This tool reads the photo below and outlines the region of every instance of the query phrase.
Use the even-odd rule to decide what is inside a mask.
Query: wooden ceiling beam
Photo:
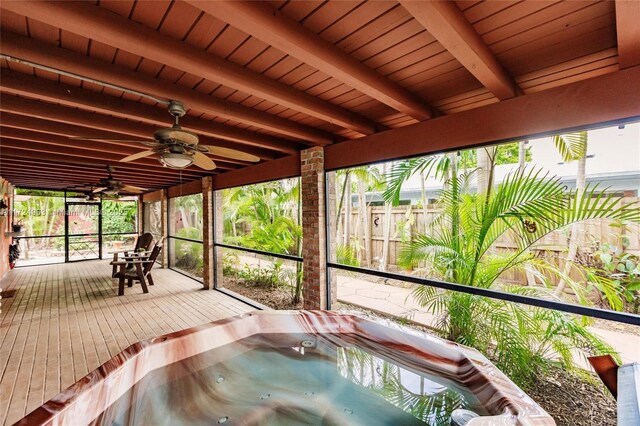
[[[3,166],[0,169],[4,175],[18,176],[34,178],[46,177],[54,180],[63,179],[75,182],[82,181],[75,186],[91,187],[88,185],[99,186],[99,182],[101,178],[107,178],[106,172],[101,176],[89,175],[76,175],[72,172],[68,171],[60,171],[56,169],[42,170],[26,170],[14,167],[9,167]],[[114,177],[125,183],[130,184],[148,189],[162,187],[165,183],[152,182],[135,179]]]
[[[105,161],[97,161],[91,158],[86,159],[68,156],[51,152],[40,154],[37,151],[24,149],[25,145],[22,141],[16,141],[15,148],[8,145],[3,145],[0,155],[0,161],[13,162],[13,161],[32,162],[45,165],[54,168],[62,164],[62,166],[91,168],[94,170],[106,170],[105,166],[114,166],[117,173],[126,173],[132,176],[145,175],[153,176],[161,181],[172,181],[180,178],[180,171],[161,167],[141,165],[133,166],[131,164],[123,163],[114,164],[113,162]],[[183,173],[182,176],[193,177],[201,177],[197,174],[187,173]]]
[[[105,167],[99,166],[90,166],[77,164],[48,162],[41,159],[26,159],[23,157],[18,157],[0,154],[0,169],[7,167],[19,167],[29,171],[36,170],[45,171],[55,169],[73,172],[80,176],[88,176],[103,177],[107,174]],[[176,176],[171,175],[167,176],[153,173],[146,173],[130,169],[123,169],[119,167],[115,167],[114,176],[125,175],[134,178],[139,181],[148,182],[152,182],[158,184],[163,184],[169,179],[173,180]]]
[[[34,98],[71,107],[125,119],[132,119],[159,126],[166,127],[171,121],[171,117],[165,109],[108,95],[87,90],[82,88],[8,70],[3,68],[0,72],[0,92]],[[221,146],[234,149],[241,149],[265,159],[269,154],[268,150],[289,154],[298,153],[298,146],[295,142],[210,121],[198,119],[189,114],[180,119],[181,126],[198,134],[226,140],[217,142]],[[246,146],[254,147],[265,150],[260,155],[258,150],[251,152]],[[73,117],[67,117],[68,122],[72,123]],[[241,145],[236,146],[233,141]],[[24,112],[24,107],[19,109]]]
[[[640,1],[636,0],[615,0],[618,53],[618,60],[620,69],[623,69],[635,66],[640,65]]]
[[[74,176],[87,182],[91,181],[96,182],[100,179],[107,176],[106,170],[101,170],[97,169],[91,170],[84,170],[74,167],[58,165],[53,166],[49,165],[42,165],[37,162],[21,162],[2,158],[2,164],[0,164],[0,171],[7,170],[19,171],[44,175],[48,174],[49,172],[57,174]],[[136,180],[136,182],[151,185],[162,185],[166,182],[164,179],[152,178],[148,176],[134,175],[130,173],[123,173],[119,171],[113,174],[118,178],[118,175],[125,176]]]
[[[121,154],[115,154],[97,150],[89,150],[82,148],[75,148],[59,144],[60,138],[48,137],[35,134],[29,135],[35,132],[28,132],[16,129],[0,128],[2,135],[1,141],[3,153],[6,148],[20,149],[24,151],[37,152],[41,152],[55,155],[57,159],[67,159],[73,161],[73,159],[65,156],[77,157],[76,161],[80,161],[84,158],[94,160],[101,160],[100,164],[116,166],[127,163],[120,163]],[[148,159],[131,165],[142,170],[147,170],[151,173],[155,172],[164,168],[159,162]],[[204,172],[196,171],[194,166],[183,170],[183,174],[189,176],[203,176]],[[44,158],[42,157],[30,157],[33,158]]]
[[[433,36],[473,75],[500,100],[510,99],[520,94],[517,84],[498,61],[493,53],[465,17],[453,1],[429,1],[399,0],[403,7]]]
[[[76,140],[71,140],[64,136],[34,129],[25,129],[30,123],[20,123],[20,121],[28,122],[30,120],[22,116],[12,116],[2,113],[0,116],[0,136],[27,141],[32,141],[44,143],[58,147],[62,149],[69,148],[87,152],[106,153],[113,154],[114,158],[120,159],[126,156],[146,150],[151,148],[142,146],[138,147],[132,144]],[[217,168],[225,170],[233,170],[239,167],[235,164],[224,161],[216,160]],[[140,164],[161,165],[158,160],[152,157],[146,157],[135,161],[133,164]],[[64,133],[68,133],[74,130],[72,126],[60,123],[50,122],[49,126],[62,127],[71,127],[70,131],[59,130],[57,128],[55,132]],[[94,136],[101,137],[114,134],[105,132],[93,130]]]
[[[70,178],[52,179],[48,178],[43,174],[36,176],[29,176],[17,174],[12,174],[11,177],[6,179],[12,180],[17,177],[23,180],[37,180],[46,185],[41,188],[52,187],[52,185],[60,185],[57,187],[66,188],[74,185],[79,185],[90,182],[84,182],[76,179]],[[161,184],[149,185],[144,185],[145,188],[151,191],[177,185],[186,180],[175,179],[166,181]],[[135,185],[136,181],[132,179],[128,179],[127,177],[119,177],[118,179],[128,184]]]
[[[143,74],[139,72],[127,70],[120,66],[82,55],[72,51],[37,41],[2,29],[0,34],[2,41],[0,51],[6,55],[96,80],[105,83],[141,92],[167,101],[174,100],[183,102],[187,108],[263,128],[304,141],[310,145],[325,145],[333,143],[337,138],[330,133],[271,114],[225,100]],[[2,7],[8,4],[3,2]]]
[[[433,117],[432,111],[425,101],[362,63],[355,58],[298,23],[261,2],[239,1],[222,1],[210,2],[186,0],[193,6],[259,39],[293,57],[337,79],[351,87],[399,111],[420,121]]]
[[[10,113],[0,112],[0,123],[6,127],[31,131],[66,137],[81,137],[89,139],[96,139],[113,138],[113,140],[97,141],[86,141],[69,139],[67,145],[74,146],[83,142],[89,146],[95,145],[96,148],[113,146],[114,152],[129,153],[133,153],[149,149],[149,147],[142,144],[138,144],[131,142],[118,141],[118,139],[124,139],[128,140],[132,137],[127,135],[84,127],[26,116]],[[211,159],[223,165],[228,164],[236,164],[244,166],[255,164],[251,162],[243,161],[207,154]],[[134,137],[133,140],[139,140],[140,138]],[[152,139],[147,139],[148,142],[152,142]]]
[[[375,133],[377,125],[373,121],[326,101],[232,62],[209,53],[172,37],[163,34],[104,8],[85,2],[78,3],[30,1],[4,2],[2,8],[39,21],[152,60],[209,80],[262,98],[365,135]]]
[[[331,170],[442,152],[475,147],[486,144],[540,137],[573,130],[583,130],[594,125],[609,125],[613,122],[640,120],[640,66],[631,68],[499,102],[485,106],[445,116],[338,144],[325,148],[325,167]],[[254,166],[246,168],[245,173],[249,174]]]
[[[76,109],[5,94],[0,94],[0,111],[7,112],[27,117],[43,119],[75,126],[80,126],[85,129],[95,129],[119,134],[118,139],[140,139],[152,140],[151,136],[158,127]],[[218,139],[214,139],[200,136],[200,145],[212,145],[239,150],[255,155],[264,160],[270,160],[276,158],[273,152],[264,149],[246,146]],[[83,131],[87,134],[87,130],[78,129],[77,134]]]
[[[268,163],[264,163],[246,168],[244,173],[240,173],[233,171],[218,175],[213,177],[213,188],[217,190],[234,187],[259,183],[287,178],[299,177],[301,174],[301,167],[300,154],[287,157],[281,158]]]

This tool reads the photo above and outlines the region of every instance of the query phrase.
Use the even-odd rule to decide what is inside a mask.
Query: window
[[[169,228],[168,233],[169,241],[169,266],[195,278],[202,279],[203,275],[203,206],[202,193],[172,198],[169,201]]]
[[[102,234],[103,256],[110,251],[133,248],[137,234],[137,211],[138,207],[136,199],[122,199],[118,200],[102,200]]]
[[[24,266],[54,263],[60,263],[65,261],[65,203],[64,192],[35,190],[17,188],[15,192],[13,218],[14,224],[21,224],[24,235],[19,241],[21,251],[21,255],[15,265]]]
[[[293,178],[222,190],[222,206],[218,210],[224,217],[224,232],[216,242],[224,245],[216,248],[218,259],[222,259],[223,267],[223,280],[217,283],[218,288],[225,288],[257,302],[275,309],[301,309],[302,291],[302,264],[301,260],[302,236],[300,202],[300,178]]]

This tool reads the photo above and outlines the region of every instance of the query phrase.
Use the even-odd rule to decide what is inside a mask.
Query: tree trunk
[[[477,149],[477,164],[478,168],[477,185],[477,193],[480,194],[486,193],[493,184],[491,176],[492,176],[493,161],[495,157],[496,147],[483,147]]]
[[[425,235],[428,231],[427,216],[427,201],[425,183],[426,176],[422,173],[420,174],[421,190],[421,197],[423,214],[424,224],[424,231]]]
[[[367,214],[365,184],[360,178],[358,181],[358,214],[357,239],[357,243],[356,247],[358,255],[358,261],[361,266],[365,257],[367,256],[363,253],[367,250],[363,241],[363,236],[365,232],[365,228],[367,223]]]
[[[366,263],[366,266],[370,268],[373,266],[372,259],[372,249],[371,226],[371,221],[372,211],[371,206],[367,203],[365,198],[366,213],[364,220],[365,222],[363,227],[364,229],[364,247]]]
[[[336,227],[337,235],[340,235],[340,228],[342,212],[346,192],[347,180],[348,176],[350,175],[350,171],[346,171],[343,183],[337,210],[336,221]]]
[[[391,229],[391,225],[392,203],[385,203],[384,227],[383,242],[383,250],[382,257],[380,261],[380,270],[385,271],[387,270],[389,255],[389,250]],[[382,174],[386,175],[386,163]]]
[[[519,141],[519,152],[518,156],[519,164],[519,169],[524,169],[526,166],[526,146],[528,142],[527,140]],[[536,286],[535,276],[529,267],[528,263],[524,265],[527,285],[530,286]],[[523,255],[529,255],[531,250],[527,249],[523,251]]]
[[[303,262],[296,262],[296,285],[294,293],[293,302],[295,305],[301,301],[302,294],[303,274],[302,267],[303,269]],[[298,201],[296,210],[297,214],[296,220],[297,224],[301,224],[302,216],[302,203]],[[302,239],[299,235],[296,240],[296,255],[300,257],[302,256]]]
[[[519,168],[521,169],[525,167],[526,165],[526,145],[528,142],[527,140],[523,140],[519,142],[519,153],[518,157],[519,161]]]
[[[577,253],[579,240],[583,230],[583,226],[582,222],[576,222],[571,227],[569,247],[563,271],[564,276],[568,276],[572,269],[572,265],[575,259]],[[586,185],[586,155],[578,159],[575,198],[581,197]],[[556,295],[560,295],[563,293],[566,286],[566,280],[561,278],[555,292]]]
[[[344,209],[345,213],[344,215],[343,232],[344,230],[343,239],[343,244],[348,247],[350,243],[350,235],[351,209],[352,205],[351,196],[351,182],[350,175],[346,175],[345,180],[345,202]]]

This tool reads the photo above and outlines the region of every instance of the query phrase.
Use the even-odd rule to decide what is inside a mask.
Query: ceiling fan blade
[[[103,138],[97,138],[75,137],[70,137],[67,139],[74,140],[94,141],[98,141],[98,142],[102,141],[119,142],[126,142],[145,143],[149,143],[149,142],[153,143],[153,141],[145,140],[133,140],[125,139]]]
[[[207,145],[198,145],[202,148],[206,148],[208,153],[219,156],[238,160],[242,161],[255,162],[259,162],[260,158],[254,155],[241,151],[222,147]]]
[[[130,155],[119,160],[121,162],[128,162],[132,161],[149,156],[155,153],[157,151],[151,150],[145,150],[147,151],[142,151],[138,153]]]
[[[95,188],[92,192],[94,193],[98,193],[103,191],[109,188],[105,187],[97,187],[99,188]]]
[[[205,170],[214,170],[216,167],[215,163],[208,157],[202,153],[195,151],[193,157],[193,164]]]
[[[145,191],[148,189],[135,186],[125,184],[120,187],[121,190],[128,192],[138,193],[139,192]]]

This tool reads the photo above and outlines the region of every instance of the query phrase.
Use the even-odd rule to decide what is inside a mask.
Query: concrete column
[[[213,217],[214,215],[212,203],[213,195],[213,191],[212,176],[205,176],[202,180],[203,223],[203,285],[204,289],[208,289],[213,288],[214,273],[213,254],[214,247],[213,244]]]
[[[303,287],[304,309],[327,309],[327,293],[326,254],[325,250],[326,232],[325,197],[328,197],[329,202],[335,202],[335,191],[331,189],[329,194],[325,194],[324,151],[322,147],[314,147],[301,151],[301,191],[302,213],[303,245],[302,251],[304,272]],[[336,297],[335,279],[331,284],[331,297],[333,302]]]
[[[214,233],[214,238],[213,243],[218,242],[222,242],[224,230],[224,217],[222,208],[223,202],[222,190],[213,191],[214,203],[213,221]],[[213,265],[217,288],[223,287],[223,262],[222,249],[214,247],[214,260]]]

